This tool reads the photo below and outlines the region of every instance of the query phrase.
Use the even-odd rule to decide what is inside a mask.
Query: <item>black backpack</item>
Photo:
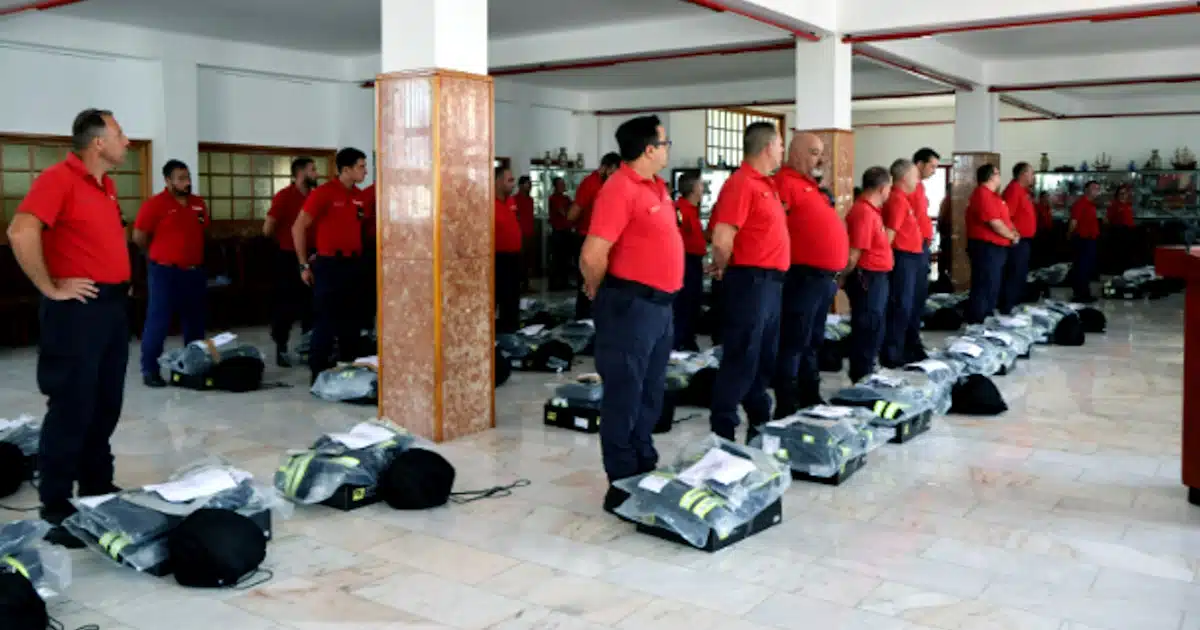
[[[49,618],[46,605],[29,580],[21,574],[14,571],[0,571],[0,617],[6,630],[46,630],[49,626]]]
[[[206,588],[214,588],[234,586],[257,570],[266,557],[267,536],[260,526],[247,517],[230,510],[204,508],[189,514],[168,536],[169,556],[176,581],[182,586]]]
[[[227,357],[215,364],[209,373],[214,389],[239,393],[259,390],[262,386],[263,374],[265,367],[264,363],[260,358],[246,356]]]
[[[1052,334],[1051,340],[1053,344],[1063,346],[1082,346],[1085,342],[1085,333],[1079,313],[1067,313],[1063,317],[1056,326]]]
[[[953,414],[983,416],[993,416],[1001,414],[1008,410],[1007,405],[998,389],[992,380],[985,376],[978,374],[973,374],[965,377],[955,384],[952,390],[952,405],[949,413]]]
[[[1107,319],[1103,312],[1093,307],[1089,307],[1085,306],[1076,310],[1084,333],[1106,333]]]
[[[411,448],[398,454],[380,476],[378,487],[378,494],[391,508],[399,510],[419,510],[442,506],[447,503],[454,484],[455,469],[444,457],[432,451],[418,448]]]
[[[29,461],[19,447],[12,443],[0,441],[0,498],[6,498],[18,492],[25,481],[31,478],[31,472],[29,468]]]

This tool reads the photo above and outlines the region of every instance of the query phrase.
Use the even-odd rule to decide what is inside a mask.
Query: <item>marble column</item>
[[[439,442],[483,431],[494,426],[493,175],[493,83],[487,72],[487,0],[457,0],[453,4],[420,0],[381,0],[383,73],[376,78],[377,142],[379,341],[379,414],[417,434]]]
[[[829,36],[818,42],[797,41],[795,47],[797,75],[796,80],[796,106],[794,128],[799,131],[811,131],[821,137],[825,146],[824,164],[826,173],[822,184],[833,193],[838,209],[844,214],[853,202],[854,174],[854,147],[851,116],[851,73],[852,55],[851,46],[842,42],[840,36]]]
[[[999,117],[999,95],[989,92],[982,86],[970,92],[960,91],[956,94],[956,114],[953,164],[950,175],[951,183],[952,235],[949,251],[951,258],[951,278],[955,289],[959,291],[968,289],[970,284],[970,265],[966,250],[967,240],[965,224],[965,213],[970,197],[977,185],[976,170],[985,164],[991,164],[1000,167],[1000,155],[996,152]]]

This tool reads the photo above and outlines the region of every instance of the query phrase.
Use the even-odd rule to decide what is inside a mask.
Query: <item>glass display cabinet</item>
[[[703,168],[677,168],[672,170],[671,179],[672,192],[677,192],[679,188],[679,181],[687,173],[698,174],[704,184],[704,192],[700,205],[701,223],[706,226],[722,186],[733,173],[733,169],[710,167]]]

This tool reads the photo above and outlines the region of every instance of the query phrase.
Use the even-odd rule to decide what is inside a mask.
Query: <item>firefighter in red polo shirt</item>
[[[172,318],[179,316],[184,344],[203,339],[205,330],[207,275],[203,267],[206,226],[209,222],[209,213],[202,198],[192,194],[190,173],[186,164],[178,160],[169,160],[162,170],[167,188],[142,204],[134,224],[133,241],[147,252],[149,262],[147,272],[148,303],[141,343],[141,371],[146,387],[161,388],[167,384],[161,375],[158,360],[162,353]]]
[[[880,355],[880,364],[888,368],[896,368],[908,363],[907,335],[913,317],[919,319],[922,306],[916,303],[919,284],[927,281],[928,266],[924,256],[924,241],[919,221],[910,200],[919,180],[919,170],[912,161],[901,159],[894,162],[890,169],[892,188],[882,210],[882,219],[892,241],[893,255],[893,268],[889,277],[889,293],[884,340]]]
[[[776,124],[760,122],[748,126],[744,134],[744,161],[721,188],[711,219],[714,275],[721,280],[723,353],[712,396],[710,422],[713,433],[728,440],[735,440],[739,405],[745,409],[749,424],[747,441],[753,438],[759,426],[771,419],[772,401],[766,390],[771,383],[778,352],[783,281],[791,259],[786,215],[774,182],[769,175],[781,166],[784,146]]]
[[[1005,270],[1004,284],[998,308],[1002,314],[1009,315],[1015,307],[1024,302],[1024,298],[1032,249],[1037,231],[1037,218],[1032,199],[1030,189],[1034,182],[1034,172],[1032,166],[1025,162],[1020,162],[1013,167],[1013,178],[1005,189],[1002,196],[1009,210],[1012,223],[1020,238],[1009,250]]]
[[[894,264],[891,241],[883,222],[882,207],[891,192],[892,181],[888,170],[876,165],[863,173],[862,190],[846,217],[850,251],[848,264],[845,272],[844,288],[851,305],[851,324],[850,347],[848,351],[848,374],[851,382],[857,382],[873,372],[884,338],[886,314],[889,294],[889,276]]]
[[[566,181],[561,177],[555,177],[552,181],[553,191],[548,200],[549,223],[552,230],[550,238],[550,255],[549,286],[551,291],[562,290],[568,287],[568,279],[577,267],[575,260],[578,250],[574,228],[569,216],[572,200],[566,193]]]
[[[1097,261],[1097,240],[1100,234],[1099,218],[1095,200],[1100,195],[1100,184],[1092,179],[1085,186],[1083,195],[1071,206],[1068,233],[1074,247],[1074,259],[1071,272],[1073,277],[1074,302],[1089,303],[1096,301],[1090,290],[1090,283],[1095,273]]]
[[[1020,236],[1013,227],[1008,207],[998,193],[1000,182],[1000,172],[995,165],[985,164],[977,169],[977,186],[969,201],[965,219],[971,272],[971,287],[963,319],[970,324],[981,323],[994,312],[998,305],[1002,284],[1003,273],[1010,246],[1020,240]]]
[[[918,169],[919,180],[909,199],[920,229],[923,242],[923,271],[915,287],[912,299],[917,316],[910,319],[905,342],[905,357],[908,362],[922,361],[928,357],[920,335],[922,313],[928,296],[931,261],[931,249],[934,233],[934,225],[929,213],[929,200],[923,183],[939,171],[940,155],[931,148],[926,147],[915,152],[912,160]],[[943,186],[942,181],[935,181],[932,185]],[[945,240],[945,250],[949,250],[949,240]]]
[[[674,303],[674,349],[684,351],[699,351],[695,334],[695,327],[700,315],[703,293],[704,258],[707,254],[708,242],[701,222],[699,206],[704,192],[704,184],[697,173],[688,172],[681,177],[679,183],[679,197],[676,203],[676,216],[684,245],[684,284]]]
[[[620,155],[611,152],[603,156],[600,167],[585,178],[580,184],[576,192],[576,196],[568,211],[568,218],[575,223],[576,229],[581,239],[585,239],[588,233],[595,200],[605,181],[618,170],[622,163]],[[576,301],[576,319],[586,319],[591,317],[591,302],[584,288],[584,284],[581,279]]]
[[[661,413],[666,383],[666,369],[673,342],[672,302],[683,283],[683,243],[665,182],[655,174],[667,166],[670,143],[657,116],[644,116],[624,122],[615,133],[624,164],[611,175],[596,199],[588,235],[583,246],[580,265],[587,295],[593,298],[596,329],[595,363],[604,385],[600,432],[602,456],[610,487],[604,499],[604,509],[611,512],[629,496],[610,483],[656,469],[658,458],[651,435]]]
[[[263,236],[276,239],[278,248],[275,260],[272,293],[272,312],[271,336],[276,345],[276,363],[281,367],[292,367],[287,355],[290,330],[295,321],[299,319],[302,332],[306,333],[312,328],[312,288],[303,282],[296,272],[296,260],[295,245],[292,238],[292,228],[310,192],[318,186],[317,173],[313,159],[308,157],[297,157],[290,165],[292,183],[275,194],[263,226]],[[312,233],[310,228],[307,242],[312,243]]]
[[[36,178],[9,225],[7,232],[16,260],[41,295],[37,375],[39,390],[49,399],[41,430],[38,459],[41,518],[54,526],[45,539],[55,544],[76,548],[84,546],[60,525],[75,511],[70,502],[77,482],[79,497],[103,495],[116,491],[110,438],[121,415],[130,336],[127,309],[131,262],[114,181],[106,173],[124,162],[129,141],[110,111],[89,109],[78,114],[72,126],[72,151],[64,162],[49,167]]]
[[[359,333],[359,309],[355,305],[359,298],[362,245],[362,224],[366,212],[356,186],[366,178],[366,156],[362,151],[350,147],[339,150],[335,157],[338,177],[312,190],[292,228],[299,275],[305,283],[313,287],[315,320],[310,343],[309,364],[313,383],[320,372],[332,366],[334,340],[336,337],[340,361],[353,361],[363,349]],[[310,265],[307,232],[311,225],[314,233],[316,257]]]
[[[850,253],[845,223],[832,202],[818,187],[823,174],[824,143],[816,134],[804,132],[796,135],[791,145],[787,164],[781,168],[774,178],[787,214],[787,227],[790,243],[790,266],[783,288],[779,354],[775,373],[776,418],[786,417],[801,408],[821,403],[818,353],[824,340],[825,322],[836,292],[836,275],[845,268]]]
[[[498,313],[496,328],[497,333],[513,333],[519,328],[521,283],[523,274],[521,256],[523,241],[516,200],[512,193],[514,181],[511,169],[502,166],[495,169],[494,227],[495,231],[495,301]]]

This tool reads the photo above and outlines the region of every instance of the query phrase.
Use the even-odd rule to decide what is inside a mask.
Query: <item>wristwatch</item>
[[[308,263],[303,263],[299,265],[299,268],[301,272],[309,270],[312,266]]]

